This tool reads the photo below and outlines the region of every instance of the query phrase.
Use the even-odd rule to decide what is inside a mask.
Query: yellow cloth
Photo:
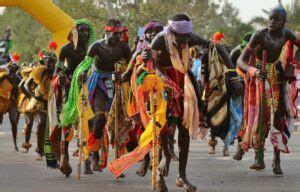
[[[49,73],[45,73],[47,68],[46,67],[41,65],[34,69],[32,71],[29,76],[32,78],[33,78],[34,83],[38,85],[37,86],[34,90],[36,96],[43,96],[44,101],[48,101],[49,97],[49,90],[51,82],[51,77],[47,74]],[[26,107],[26,111],[33,112],[37,110],[42,111],[47,111],[46,107],[48,103],[40,101],[32,97]]]
[[[138,91],[141,92],[146,92],[155,91],[156,95],[156,103],[157,107],[155,115],[155,119],[161,126],[161,128],[163,128],[166,122],[166,113],[167,103],[165,99],[164,100],[163,87],[163,82],[157,75],[153,74],[149,74],[143,79],[143,84],[138,87]],[[139,141],[139,148],[143,148],[144,147],[152,141],[152,134],[153,122],[151,118],[148,113],[143,113],[148,116],[149,121],[148,124],[144,124],[145,130],[142,134]],[[157,136],[158,136],[160,132],[160,128],[157,126],[155,126],[157,130],[156,129]]]
[[[10,82],[7,77],[8,77],[8,74],[5,72],[1,72],[0,75],[1,80],[3,77],[3,79],[0,83],[0,97],[4,98],[5,99],[10,99],[12,88],[13,90],[13,86]]]
[[[81,129],[81,134],[83,134],[83,140],[86,144],[83,149],[84,153],[84,159],[88,159],[89,155],[89,150],[87,145],[89,136],[89,128],[88,121],[94,117],[94,113],[90,105],[88,98],[88,91],[87,86],[88,85],[84,84],[81,90],[78,101],[77,108],[78,106],[79,124],[79,129]],[[84,105],[82,102],[82,96],[84,96],[85,100],[86,103]]]
[[[8,74],[5,72],[0,72],[0,78],[3,80],[0,83],[0,112],[2,113],[6,113],[8,110],[10,106],[10,102],[11,94],[13,87],[13,86],[7,78]]]
[[[123,156],[118,159],[111,161],[108,166],[110,171],[117,177],[123,172],[131,167],[135,163],[143,159],[146,154],[151,150],[152,146],[152,134],[154,123],[149,114],[145,113],[145,94],[151,92],[149,91],[154,91],[156,96],[156,105],[157,107],[155,113],[155,121],[158,122],[161,127],[155,126],[156,130],[157,136],[160,134],[160,130],[165,126],[166,122],[166,115],[167,103],[164,97],[163,82],[157,75],[153,74],[148,74],[144,79],[142,84],[137,88],[137,94],[136,94],[138,101],[137,107],[138,106],[140,114],[147,116],[148,122],[143,122],[145,130],[141,136],[139,142],[139,146],[131,152]]]

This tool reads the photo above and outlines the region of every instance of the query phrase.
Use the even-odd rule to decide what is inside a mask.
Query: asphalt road
[[[47,169],[44,161],[34,161],[36,155],[33,149],[36,147],[36,136],[34,133],[36,128],[33,129],[32,142],[33,146],[30,152],[26,154],[21,153],[21,144],[24,140],[24,136],[21,132],[24,122],[22,118],[19,125],[18,144],[20,152],[14,151],[10,128],[7,117],[5,117],[4,124],[0,126],[0,192],[79,192],[83,191],[112,192],[142,192],[151,191],[151,176],[150,171],[143,179],[135,174],[138,164],[133,167],[125,173],[127,177],[121,180],[116,180],[111,173],[106,170],[102,173],[95,173],[92,175],[83,175],[80,181],[75,179],[76,165],[77,159],[71,157],[71,162],[74,170],[70,178],[66,178],[58,171]],[[222,157],[222,145],[220,141],[215,155],[209,155],[207,152],[207,141],[192,141],[187,171],[190,182],[197,186],[199,191],[224,191],[228,192],[243,191],[260,191],[272,192],[281,191],[296,192],[300,191],[300,133],[295,131],[289,144],[291,153],[282,155],[282,168],[284,172],[284,176],[274,176],[271,167],[273,153],[271,145],[267,144],[267,150],[265,155],[266,167],[265,171],[256,171],[248,169],[254,158],[253,150],[247,153],[242,161],[238,162],[232,160],[232,157]],[[166,180],[168,186],[170,191],[185,191],[176,187],[175,182],[177,175],[178,162],[172,162],[169,175]],[[230,146],[230,155],[234,154],[236,146]],[[76,150],[74,141],[71,146],[71,151]]]

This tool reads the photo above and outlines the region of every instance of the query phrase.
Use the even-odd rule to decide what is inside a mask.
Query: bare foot
[[[168,189],[165,182],[164,177],[160,176],[160,178],[158,182],[158,191],[161,192],[167,192],[168,190]]]
[[[179,187],[184,187],[186,191],[191,192],[195,192],[197,189],[197,187],[192,185],[191,182],[190,184],[186,177],[180,177],[176,179],[176,185]]]
[[[278,162],[273,162],[272,166],[273,168],[273,173],[276,175],[282,175],[283,173],[282,168],[281,170],[280,162],[276,161]]]
[[[238,161],[242,160],[244,154],[245,154],[243,150],[239,147],[236,152],[234,156],[233,155],[233,159]]]
[[[170,157],[166,157],[164,156],[161,160],[158,167],[159,174],[162,176],[168,176],[169,168],[170,163],[171,159]]]
[[[229,152],[227,147],[224,147],[223,151],[223,155],[224,157],[228,157],[229,156]]]
[[[72,169],[69,163],[65,160],[64,160],[62,165],[60,167],[60,171],[64,174],[65,174],[66,177],[69,177],[72,172]]]
[[[93,172],[91,168],[91,164],[90,160],[85,160],[84,163],[84,173],[82,174],[93,174]]]
[[[261,163],[256,162],[250,166],[250,169],[254,169],[259,170],[265,169],[265,165],[264,161]]]
[[[103,171],[99,165],[98,164],[94,164],[92,170],[98,172],[102,172]]]
[[[29,149],[29,147],[30,149],[32,145],[29,143],[23,143],[22,145],[22,149],[23,147],[24,149],[23,153],[28,153]]]
[[[149,159],[145,157],[141,163],[141,164],[139,168],[136,172],[136,174],[142,177],[144,177],[146,174],[148,170],[150,162],[150,159]]]

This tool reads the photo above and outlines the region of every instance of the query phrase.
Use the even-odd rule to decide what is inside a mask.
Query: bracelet
[[[236,69],[227,69],[226,72],[228,73],[232,72],[236,72]]]

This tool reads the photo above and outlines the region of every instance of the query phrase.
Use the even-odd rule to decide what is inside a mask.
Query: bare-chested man
[[[89,143],[89,148],[92,153],[92,162],[94,171],[103,171],[99,165],[99,158],[100,160],[99,151],[100,147],[106,122],[106,116],[110,109],[112,103],[114,92],[114,87],[113,80],[115,69],[115,63],[123,59],[128,63],[131,57],[131,52],[130,48],[126,42],[121,41],[121,36],[124,31],[124,28],[120,20],[114,19],[110,19],[107,23],[105,27],[105,38],[97,41],[91,46],[88,52],[84,62],[89,65],[94,61],[94,65],[92,67],[92,72],[88,79],[87,83],[89,90],[89,100],[95,115],[93,119],[92,126],[89,128],[92,130],[92,134],[90,134]],[[82,83],[86,81],[87,74],[87,70],[83,71],[85,72],[80,73],[79,80]]]
[[[185,92],[179,99],[179,104],[180,114],[177,125],[179,131],[178,135],[179,157],[179,175],[176,181],[177,186],[185,188],[190,191],[195,191],[196,187],[189,183],[186,173],[186,168],[189,150],[190,136],[195,138],[203,133],[198,129],[199,117],[195,116],[200,104],[200,96],[199,89],[192,73],[189,69],[189,63],[188,48],[197,45],[209,48],[210,42],[197,35],[192,32],[192,20],[185,14],[177,14],[169,18],[169,24],[164,31],[156,36],[151,45],[151,49],[156,52],[156,64],[161,72],[171,81],[181,88]],[[163,133],[161,136],[161,145],[163,149],[163,156],[159,164],[160,177],[159,186],[160,190],[167,190],[163,177],[168,175],[169,165],[171,156],[167,148],[168,139]],[[233,68],[233,66],[226,51],[222,46],[218,46],[217,49],[223,61],[229,68]],[[149,58],[149,52],[146,51],[142,53],[142,58],[145,59]],[[186,92],[188,87],[193,88]],[[240,85],[235,85],[234,90]],[[190,115],[188,111],[194,111]],[[184,99],[190,99],[189,102]],[[184,98],[188,95],[189,98]],[[187,95],[183,97],[185,93]]]
[[[262,158],[259,158],[258,148],[264,149],[264,141],[268,134],[274,147],[273,168],[274,174],[283,174],[280,164],[280,152],[288,152],[287,143],[293,128],[293,120],[296,116],[295,109],[292,98],[296,92],[294,70],[295,66],[291,64],[293,52],[291,50],[294,45],[300,46],[300,41],[290,29],[285,28],[286,18],[286,12],[283,7],[278,6],[272,10],[269,17],[268,27],[254,33],[248,45],[243,51],[237,62],[240,69],[247,75],[245,80],[246,84],[245,99],[246,108],[244,110],[247,114],[244,118],[244,124],[246,131],[243,138],[242,147],[246,150],[252,146],[255,150],[255,163],[249,167],[252,169],[265,169],[265,164],[263,158],[263,150],[262,153]],[[256,91],[256,87],[262,82],[259,80],[267,80],[265,85],[265,98],[266,104],[263,108],[264,112],[263,133],[262,141],[259,137],[258,123],[259,115],[262,111],[257,109],[259,99],[255,97]],[[283,62],[279,61],[282,50],[287,42],[288,53]],[[266,71],[261,70],[263,55],[263,51],[266,51]],[[248,62],[251,56],[253,61],[249,66]]]
[[[54,78],[54,83],[53,87],[57,86],[56,93],[57,117],[61,114],[63,103],[65,103],[68,99],[70,87],[74,72],[78,65],[82,62],[86,55],[88,48],[95,40],[95,34],[93,26],[87,19],[79,19],[74,22],[74,26],[68,37],[69,42],[61,48],[59,57],[59,61],[56,67]],[[61,156],[60,151],[60,147],[62,147],[60,144],[61,136],[60,132],[56,131],[50,126],[50,137],[53,140],[50,140],[52,151],[56,159],[59,160]],[[69,163],[69,156],[68,149],[69,141],[65,139],[64,146],[64,158],[63,163],[60,167],[60,171],[68,177],[71,173],[72,169]],[[71,124],[67,122],[68,123],[61,122],[63,127],[66,131],[65,138],[68,138],[68,136],[71,132],[70,127],[75,124],[75,120]],[[70,114],[63,114],[63,116],[70,115],[77,117],[70,112],[67,112]],[[51,125],[51,121],[49,124]]]

